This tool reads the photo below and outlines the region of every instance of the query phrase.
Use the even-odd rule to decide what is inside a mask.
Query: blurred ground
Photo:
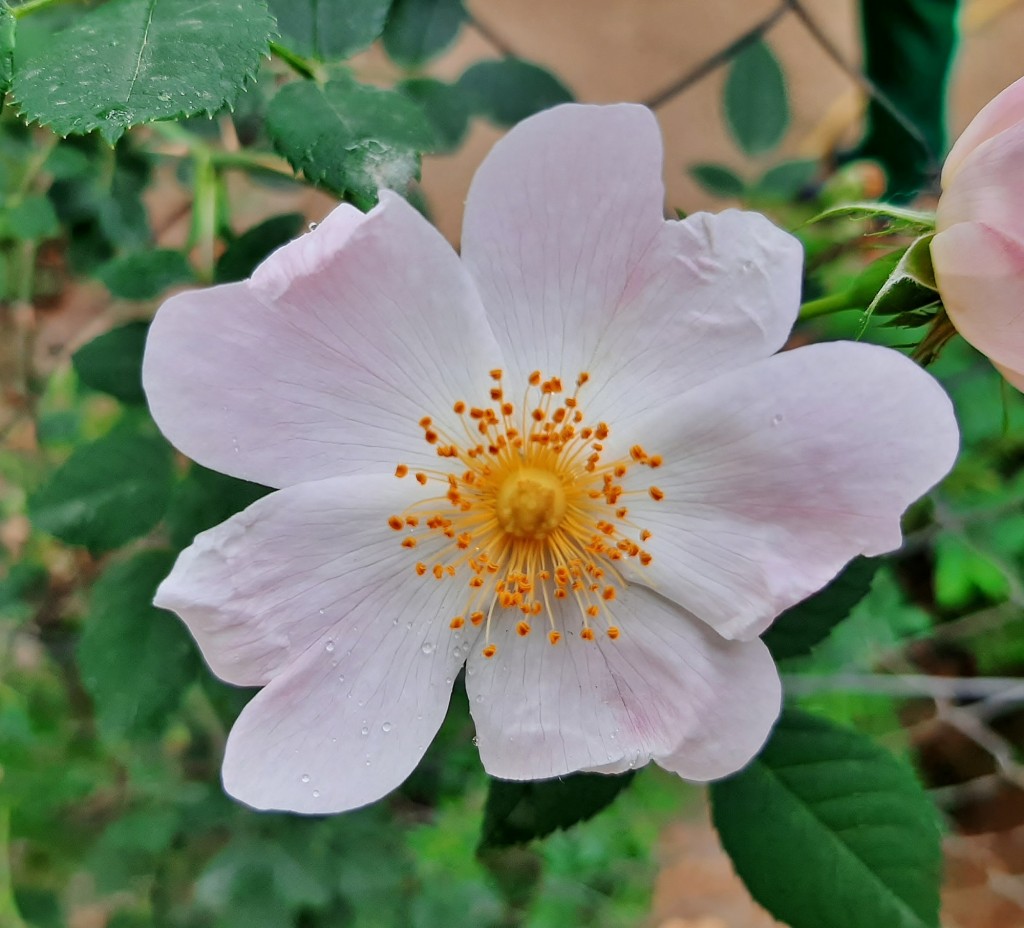
[[[455,77],[470,62],[500,54],[501,46],[553,69],[582,101],[651,100],[685,73],[772,12],[776,0],[644,0],[491,0],[468,3],[491,39],[472,27],[466,28],[457,46],[430,70],[442,77]],[[705,814],[666,825],[663,837],[663,868],[657,883],[650,924],[656,928],[769,928],[776,923],[752,902],[731,869]],[[1024,828],[1006,829],[996,812],[972,835],[951,835],[946,840],[947,870],[944,909],[946,928],[1016,928],[1024,923]],[[776,159],[788,155],[816,157],[857,136],[862,100],[851,74],[829,57],[797,19],[787,14],[767,34],[790,79],[793,125]],[[953,132],[957,133],[987,100],[1021,74],[1024,39],[1024,0],[969,0],[963,13],[964,37],[950,92]],[[666,138],[666,178],[670,203],[690,210],[723,205],[700,190],[684,172],[687,164],[718,160],[744,173],[760,167],[738,155],[722,124],[719,106],[724,70],[719,69],[657,109]],[[138,304],[113,304],[102,286],[89,284],[69,290],[58,303],[40,314],[36,368],[43,373],[66,359],[74,348],[139,311]],[[422,182],[438,226],[454,243],[458,240],[462,206],[472,173],[500,132],[477,123],[464,146],[454,155],[426,159]],[[291,195],[276,195],[263,188],[235,197],[237,227],[243,228],[279,211],[301,209],[312,219],[320,218],[332,205],[327,197],[307,191],[298,205]],[[852,68],[856,67],[858,52],[855,0],[807,0],[806,6]],[[189,218],[183,192],[169,178],[150,192],[149,202],[161,244],[176,246],[185,242]],[[372,51],[360,57],[358,67],[368,79],[392,75],[382,56]]]

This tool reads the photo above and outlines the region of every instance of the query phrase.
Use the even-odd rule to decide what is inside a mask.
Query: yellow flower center
[[[505,533],[515,539],[544,539],[559,527],[566,513],[567,505],[566,493],[559,475],[549,470],[533,467],[524,467],[505,478],[500,487],[496,503],[496,516],[498,524]]]
[[[451,629],[486,623],[484,657],[497,653],[490,634],[492,622],[512,613],[519,636],[530,635],[534,618],[546,614],[549,623],[548,640],[554,645],[562,639],[551,604],[558,600],[574,600],[580,613],[580,639],[593,641],[595,623],[613,640],[621,635],[612,605],[625,582],[617,565],[626,558],[646,567],[653,558],[643,547],[652,535],[629,520],[628,497],[640,493],[660,502],[665,496],[657,486],[627,488],[624,479],[634,467],[660,468],[663,459],[634,444],[627,457],[607,464],[601,458],[611,430],[605,422],[587,426],[578,393],[591,377],[581,372],[572,395],[564,396],[561,379],[533,372],[520,411],[504,395],[501,370],[493,370],[490,406],[472,407],[461,401],[453,404],[464,434],[444,435],[428,415],[419,421],[426,441],[450,468],[415,472],[414,478],[422,485],[441,484],[445,493],[420,500],[404,514],[389,517],[389,527],[403,534],[402,547],[413,550],[422,542],[434,541],[431,563],[419,560],[412,565],[418,576],[439,581],[467,583],[465,611],[450,620]],[[407,464],[395,468],[399,479],[410,475]]]

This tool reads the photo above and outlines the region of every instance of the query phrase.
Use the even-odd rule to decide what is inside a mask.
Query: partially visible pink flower
[[[930,244],[936,280],[948,317],[963,337],[991,359],[1011,384],[1024,391],[1024,77],[1005,89],[977,115],[949,152],[942,174],[943,192],[937,209],[937,234]]]
[[[826,584],[851,557],[898,547],[902,510],[946,473],[956,454],[957,432],[948,399],[931,378],[897,352],[862,344],[824,344],[779,354],[798,311],[802,257],[799,243],[758,215],[733,211],[664,221],[660,133],[652,114],[641,106],[570,106],[528,118],[496,145],[474,178],[467,202],[461,259],[415,210],[389,191],[368,215],[342,205],[313,231],[270,256],[249,281],[177,295],[157,313],[147,348],[143,377],[155,419],[180,449],[208,466],[281,489],[194,540],[158,592],[157,602],[184,617],[213,670],[230,683],[265,687],[244,709],[228,740],[223,776],[228,792],[256,807],[324,814],[372,802],[400,784],[417,764],[444,718],[454,680],[463,666],[482,759],[490,774],[511,779],[556,777],[577,770],[621,771],[651,761],[698,782],[742,767],[761,747],[780,709],[780,679],[760,635],[779,612]]]

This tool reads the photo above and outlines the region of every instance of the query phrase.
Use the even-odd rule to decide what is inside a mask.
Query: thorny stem
[[[728,45],[708,57],[670,85],[646,100],[645,105],[652,109],[657,109],[699,81],[709,73],[728,62],[739,52],[763,36],[790,8],[789,0],[784,1],[765,17]]]
[[[468,15],[468,20],[472,26],[479,34],[483,38],[505,57],[517,57],[514,49],[489,27],[482,23],[477,16],[470,12]]]

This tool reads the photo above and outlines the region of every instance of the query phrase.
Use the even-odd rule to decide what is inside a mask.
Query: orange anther
[[[501,401],[503,398],[503,390],[499,387],[490,389],[490,398],[495,401]]]
[[[415,570],[418,576],[422,576],[426,574],[427,570],[427,566],[422,562],[418,562],[415,566]]]
[[[516,627],[517,634],[521,637],[525,637],[529,635],[531,630],[531,627],[529,623],[525,621],[520,621]]]
[[[492,644],[488,644],[482,651],[483,656],[488,659],[490,659],[494,657],[497,651],[496,646]]]
[[[477,611],[470,614],[470,621],[474,626],[478,626],[484,622],[485,616],[483,612]]]
[[[620,629],[616,626],[610,626],[607,631],[607,636],[612,640],[617,640],[620,636]]]
[[[502,380],[503,372],[501,369],[493,369],[489,372],[492,379],[496,381]]]
[[[469,586],[473,588],[478,588],[482,587],[484,582],[482,578],[478,576],[476,576],[469,581]]]
[[[401,517],[393,515],[388,520],[388,524],[394,531],[399,531],[404,527],[404,522]]]
[[[581,372],[578,376],[576,381],[578,386],[582,386],[588,382],[590,378],[590,374],[587,372]]]
[[[503,416],[512,416],[514,412],[514,405],[507,402],[503,404],[501,409]],[[512,431],[514,430],[510,430],[509,435],[513,438]]]
[[[644,542],[648,541],[652,537],[652,533],[649,530],[645,529],[640,532],[640,540]]]
[[[593,605],[587,608],[586,612],[589,617],[596,617],[599,613],[599,606]]]
[[[551,630],[548,635],[548,639],[551,645],[555,645],[561,640],[562,636],[557,630]]]
[[[439,439],[438,433],[432,430],[428,429],[425,433],[424,437],[426,441],[430,444],[435,444]]]
[[[652,455],[648,460],[648,466],[652,468],[657,468],[662,466],[663,460],[660,455]]]
[[[419,522],[419,518],[415,516],[407,516],[405,520],[406,525],[410,527],[414,527],[418,526]]]
[[[650,486],[649,489],[649,494],[653,500],[660,502],[664,499],[664,493],[661,489],[656,486]]]
[[[606,601],[611,601],[616,598],[617,592],[614,587],[609,586],[605,587],[602,593],[602,598]]]
[[[426,429],[430,427],[432,423],[432,418],[429,416],[425,416],[420,419],[418,424],[422,428]]]
[[[409,470],[408,466],[404,464],[398,464],[395,470],[395,477],[402,478],[408,475]]]
[[[651,563],[653,559],[651,554],[645,551],[641,551],[639,555],[639,560],[642,566],[647,566]]]
[[[417,543],[417,539],[411,536],[405,538],[402,542],[402,546],[410,549],[416,547]]]
[[[593,629],[586,627],[581,630],[580,635],[581,639],[587,641],[593,641],[595,637]]]
[[[460,415],[464,413],[467,408],[465,402],[461,401],[457,401],[453,406],[453,410],[455,413]]]
[[[439,580],[443,578],[444,574],[444,569],[443,565],[439,564],[435,564],[432,570],[434,577]]]
[[[452,619],[450,623],[450,628],[455,631],[464,627],[465,621],[464,617],[460,616],[457,616]]]
[[[535,387],[540,385],[542,377],[541,371],[537,370],[531,373],[529,377],[529,384]]]
[[[422,485],[426,485],[428,481],[428,477],[425,473],[421,472],[417,472],[415,475],[416,480]]]

